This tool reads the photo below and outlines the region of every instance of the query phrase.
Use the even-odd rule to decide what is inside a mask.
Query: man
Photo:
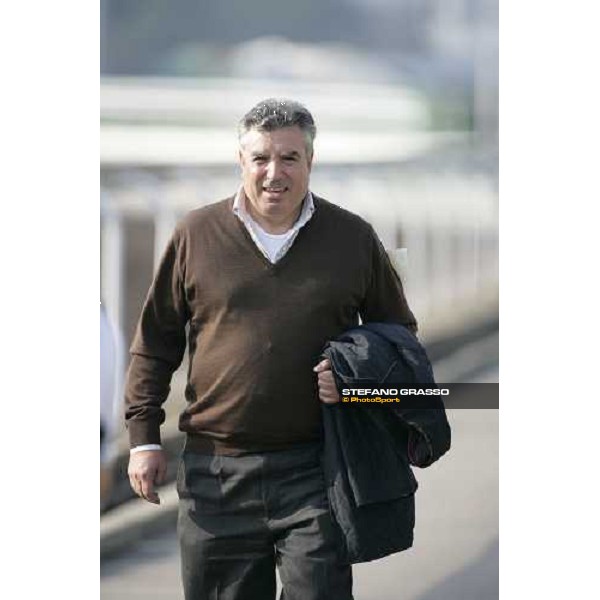
[[[416,322],[406,302],[400,281],[371,226],[356,216],[310,193],[309,184],[316,130],[311,113],[297,102],[270,98],[254,106],[239,123],[241,187],[233,197],[191,212],[177,227],[162,258],[144,306],[132,347],[126,394],[126,417],[132,447],[128,474],[134,491],[150,502],[159,502],[154,486],[165,481],[166,462],[160,446],[160,426],[172,372],[181,364],[187,340],[190,364],[185,394],[188,404],[180,417],[179,428],[188,435],[178,473],[180,508],[178,524],[182,558],[182,574],[186,600],[268,600],[275,597],[275,564],[279,569],[285,600],[351,600],[351,567],[339,563],[320,460],[322,428],[319,402],[332,403],[340,401],[328,361],[319,359],[325,342],[362,321],[394,321],[416,329]]]

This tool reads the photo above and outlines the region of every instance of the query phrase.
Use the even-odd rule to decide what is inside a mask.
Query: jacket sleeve
[[[168,396],[172,374],[180,365],[185,351],[186,339],[185,329],[189,316],[184,287],[185,262],[185,246],[183,233],[177,229],[166,247],[144,304],[130,351],[131,359],[125,386],[125,416],[131,447],[147,444],[160,443],[160,425],[164,422],[165,414],[162,405]]]
[[[392,265],[388,255],[372,227],[369,225],[370,267],[370,282],[366,293],[359,311],[363,322],[394,322],[404,325],[414,334],[417,330],[417,322],[411,310],[405,297],[402,283],[396,271]]]
[[[408,456],[410,464],[422,468],[427,467],[434,463],[450,449],[451,441],[451,430],[443,405],[435,408],[405,409],[393,407],[392,409],[403,422],[409,427],[408,448]]]

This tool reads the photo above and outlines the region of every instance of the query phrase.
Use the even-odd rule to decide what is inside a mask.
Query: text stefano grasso
[[[401,395],[449,395],[449,388],[425,387],[406,387],[404,388],[376,388],[372,389],[366,388],[345,388],[340,391],[345,396],[351,395],[372,396],[378,396],[385,397]]]

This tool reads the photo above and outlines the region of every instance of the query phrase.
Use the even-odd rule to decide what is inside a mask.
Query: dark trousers
[[[212,456],[184,451],[178,474],[178,491],[180,499],[178,528],[181,550],[183,584],[186,600],[274,600],[276,591],[275,564],[279,571],[283,589],[280,600],[353,600],[351,566],[339,564],[337,557],[334,532],[329,511],[321,462],[321,447],[315,444],[298,449],[246,455],[238,457]]]

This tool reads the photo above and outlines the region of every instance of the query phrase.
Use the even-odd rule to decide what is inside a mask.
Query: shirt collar
[[[256,226],[261,227],[252,218],[246,209],[246,196],[242,185],[235,194],[232,210],[245,224],[249,222]],[[309,190],[305,196],[300,214],[296,221],[288,231],[289,232],[298,230],[308,222],[312,216],[315,210],[313,195]]]

